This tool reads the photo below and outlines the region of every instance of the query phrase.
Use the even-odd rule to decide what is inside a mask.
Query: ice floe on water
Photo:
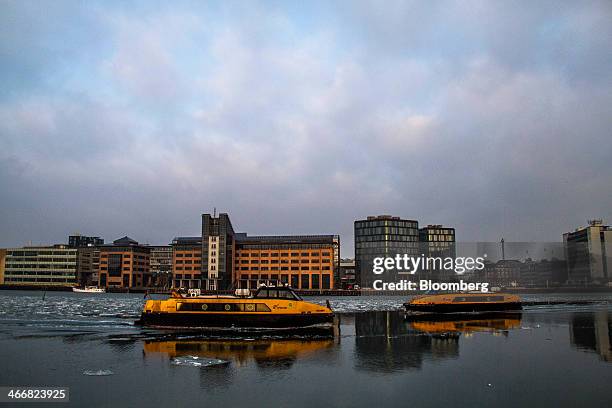
[[[370,311],[384,311],[403,310],[403,304],[409,298],[398,296],[360,296],[350,297],[305,297],[304,300],[322,305],[326,305],[326,300],[329,300],[333,311],[340,313],[348,313]]]
[[[104,370],[100,369],[102,370],[85,370],[83,373],[84,375],[89,376],[109,376],[114,374],[113,371],[109,370]]]
[[[179,356],[171,359],[171,364],[179,366],[205,367],[221,366],[228,365],[230,362],[226,360],[218,359],[214,359],[202,357],[194,356]]]

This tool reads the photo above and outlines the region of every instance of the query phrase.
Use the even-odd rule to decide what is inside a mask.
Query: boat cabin
[[[278,299],[276,298],[300,301],[303,299],[299,295],[295,293],[291,287],[287,286],[260,286],[251,297],[261,299]]]

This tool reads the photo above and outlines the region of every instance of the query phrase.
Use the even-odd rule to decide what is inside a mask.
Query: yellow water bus
[[[243,296],[201,296],[193,292],[188,297],[174,291],[167,300],[147,300],[144,306],[141,318],[137,323],[144,326],[167,328],[302,328],[306,327],[332,325],[334,315],[329,305],[325,306],[305,301],[288,286],[261,286],[254,293]]]
[[[416,296],[404,305],[408,313],[409,312],[440,313],[461,313],[480,312],[499,311],[522,310],[521,298],[517,295],[498,293],[480,293],[453,293]]]

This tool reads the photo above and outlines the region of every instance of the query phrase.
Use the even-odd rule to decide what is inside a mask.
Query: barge
[[[408,313],[460,313],[489,312],[522,310],[521,298],[517,295],[497,293],[454,293],[452,294],[441,294],[417,296],[403,305]]]
[[[288,286],[261,286],[253,294],[238,290],[236,291],[243,296],[200,296],[196,291],[191,291],[187,297],[175,290],[167,300],[146,300],[140,320],[135,323],[143,326],[159,328],[205,329],[238,329],[242,328],[281,329],[290,329],[312,327],[332,327],[334,314],[329,305],[323,306],[305,301]]]

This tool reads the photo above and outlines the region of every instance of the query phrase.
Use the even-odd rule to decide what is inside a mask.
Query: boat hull
[[[243,314],[213,313],[142,313],[141,318],[137,323],[143,326],[170,328],[272,328],[293,328],[306,327],[320,325],[331,325],[333,322],[333,314]]]
[[[406,310],[410,312],[437,313],[467,313],[478,312],[501,311],[514,311],[521,310],[522,306],[520,302],[494,303],[466,303],[456,304],[405,304]]]

